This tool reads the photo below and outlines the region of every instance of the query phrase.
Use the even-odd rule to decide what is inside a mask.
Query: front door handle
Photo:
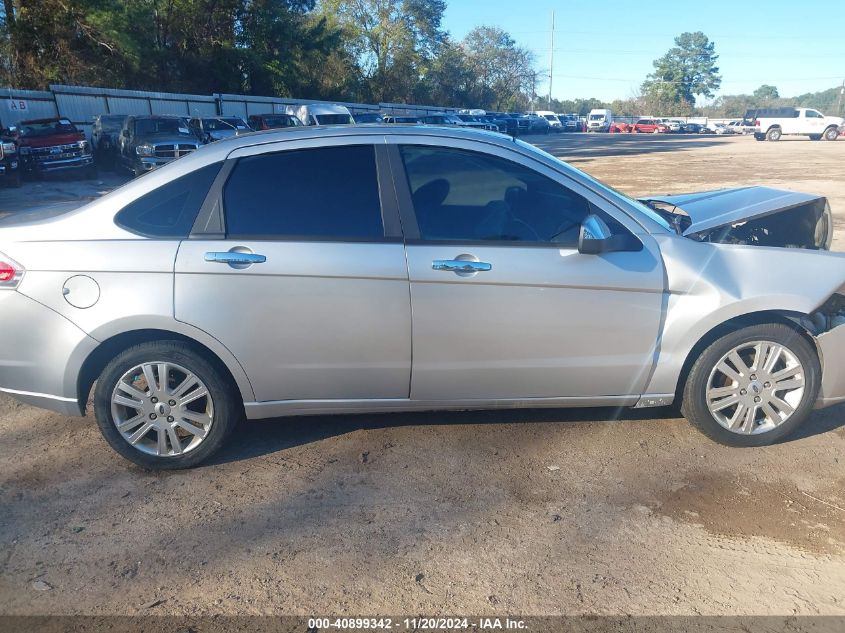
[[[491,263],[469,260],[434,260],[432,263],[432,270],[447,271],[459,273],[474,273],[488,271],[492,269]]]
[[[208,262],[241,265],[248,265],[266,262],[266,256],[260,254],[239,252],[235,251],[229,251],[225,252],[205,252],[205,261]]]

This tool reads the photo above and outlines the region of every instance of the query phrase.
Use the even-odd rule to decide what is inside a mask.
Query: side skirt
[[[246,418],[251,419],[259,419],[276,417],[350,413],[372,413],[451,410],[468,410],[534,408],[618,407],[647,406],[664,406],[671,403],[664,394],[655,395],[537,398],[510,400],[490,400],[422,401],[407,399],[362,399],[340,400],[296,400],[253,402],[245,403]]]

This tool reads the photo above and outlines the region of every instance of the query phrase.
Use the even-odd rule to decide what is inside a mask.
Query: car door
[[[652,366],[663,303],[664,273],[657,246],[632,221],[588,189],[525,155],[491,145],[437,139],[438,146],[421,136],[390,147],[405,231],[413,316],[413,358],[411,398],[421,400],[484,400],[567,397],[599,398],[640,394]],[[627,232],[639,250],[584,256],[576,249],[581,222],[589,213],[599,213],[616,232]]]
[[[246,147],[231,154],[215,184],[216,192],[190,239],[182,242],[175,265],[175,318],[201,328],[222,342],[240,361],[252,385],[257,401],[408,398],[411,360],[410,308],[407,270],[394,194],[380,185],[372,136],[363,140],[322,138]]]

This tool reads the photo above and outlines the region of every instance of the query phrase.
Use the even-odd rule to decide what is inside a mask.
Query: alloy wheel
[[[171,457],[181,455],[197,448],[208,435],[214,418],[213,400],[205,384],[194,373],[175,363],[163,361],[138,364],[123,375],[113,389],[111,399],[112,419],[118,431],[131,446],[144,453],[161,457]]]
[[[769,341],[752,341],[735,347],[722,357],[709,374],[706,391],[706,401],[708,409],[713,417],[721,426],[734,433],[749,435],[769,432],[787,421],[799,406],[804,396],[805,386],[805,370],[795,353],[783,345]]]

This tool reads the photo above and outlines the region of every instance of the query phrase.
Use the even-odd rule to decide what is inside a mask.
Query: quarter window
[[[581,223],[588,214],[595,211],[586,199],[554,181],[530,169],[513,162],[486,154],[461,150],[423,146],[402,146],[401,150],[421,238],[427,240],[553,243],[562,246],[577,246]]]
[[[133,232],[152,237],[169,238],[184,238],[189,235],[201,207],[222,163],[214,163],[191,172],[157,188],[132,202],[122,209],[114,219],[118,225]]]
[[[373,145],[352,145],[280,152],[239,159],[224,189],[224,204],[228,236],[258,239],[281,238],[323,240],[379,240],[384,234]]]

